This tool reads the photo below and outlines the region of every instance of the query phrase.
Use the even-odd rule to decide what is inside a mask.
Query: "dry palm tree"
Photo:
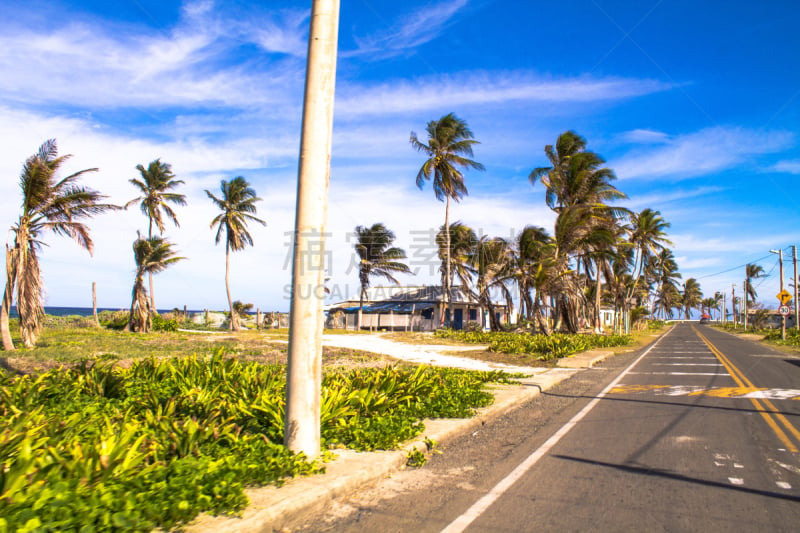
[[[176,214],[168,204],[170,203],[182,206],[186,205],[185,195],[172,192],[169,192],[185,182],[176,179],[169,164],[156,159],[149,164],[147,168],[140,164],[135,167],[140,173],[141,179],[132,178],[128,181],[137,188],[141,195],[128,202],[124,207],[126,208],[138,202],[142,213],[149,219],[148,237],[153,237],[153,224],[157,227],[159,234],[163,236],[164,228],[164,215],[172,221],[176,227],[180,227]],[[154,294],[152,274],[149,274],[149,282],[151,306],[155,309]]]
[[[132,300],[128,323],[128,330],[136,332],[149,332],[152,326],[152,309],[144,283],[144,275],[159,273],[175,263],[186,258],[176,256],[171,244],[160,236],[143,238],[137,233],[137,238],[133,244],[133,249],[136,268],[135,280],[132,292]]]
[[[221,211],[211,222],[210,227],[218,226],[214,243],[219,244],[224,231],[226,246],[226,267],[225,280],[227,297],[231,314],[229,329],[236,331],[239,327],[230,292],[229,274],[230,268],[230,252],[243,250],[247,245],[253,245],[253,240],[247,229],[247,222],[251,221],[259,223],[265,226],[266,222],[256,217],[257,210],[255,203],[261,200],[243,176],[238,176],[229,182],[222,180],[220,187],[222,195],[219,199],[209,191],[205,191],[208,196]]]
[[[7,274],[1,317],[5,322],[1,329],[8,330],[8,312],[15,289],[22,341],[26,347],[33,347],[40,333],[44,311],[41,299],[42,280],[39,265],[38,252],[43,244],[41,240],[44,232],[49,230],[58,235],[70,237],[91,254],[93,246],[88,226],[79,221],[120,207],[100,202],[107,196],[78,184],[78,180],[84,173],[95,172],[97,168],[85,169],[74,173],[60,180],[55,179],[57,172],[70,155],[58,156],[56,140],[52,139],[42,144],[38,152],[26,160],[20,176],[20,184],[23,196],[22,211],[17,223],[10,228],[15,235],[13,248],[6,254]],[[5,350],[14,349],[11,339],[4,334],[3,341]]]
[[[396,235],[381,223],[375,223],[371,227],[359,226],[355,228],[356,242],[354,246],[359,259],[360,300],[357,324],[357,329],[361,329],[364,300],[372,277],[382,277],[399,286],[399,281],[394,277],[394,273],[411,273],[410,269],[402,260],[407,258],[405,251],[400,248],[392,246]]]
[[[446,203],[444,228],[450,228],[449,217],[450,199],[458,201],[468,193],[461,170],[471,169],[484,170],[483,165],[473,160],[473,145],[478,144],[466,122],[449,112],[438,120],[428,121],[426,131],[428,135],[427,144],[420,141],[415,133],[411,131],[410,142],[413,148],[426,154],[428,158],[421,167],[416,177],[416,184],[421,190],[426,180],[432,180],[433,190],[437,199]],[[449,284],[451,268],[450,245],[450,234],[446,231],[445,262],[445,284],[443,291],[447,317],[450,313],[450,288]],[[442,314],[442,323],[445,319],[445,314]]]

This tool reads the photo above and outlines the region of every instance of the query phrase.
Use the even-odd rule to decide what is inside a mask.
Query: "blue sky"
[[[778,290],[777,257],[768,251],[800,244],[799,174],[800,72],[798,65],[800,4],[795,2],[583,1],[545,2],[484,0],[406,1],[349,0],[342,3],[329,214],[332,297],[358,294],[348,233],[357,225],[385,222],[411,257],[420,275],[402,279],[407,283],[433,283],[435,278],[425,261],[429,231],[443,223],[444,209],[428,186],[420,192],[413,182],[423,158],[407,143],[411,130],[423,134],[426,122],[452,111],[467,121],[480,142],[474,154],[487,171],[466,174],[470,195],[452,209],[452,217],[491,235],[508,236],[530,223],[552,229],[553,215],[545,206],[542,185],[531,186],[526,177],[534,167],[546,165],[542,147],[570,128],[587,138],[589,148],[606,158],[631,209],[656,208],[671,225],[670,235],[683,277],[698,277],[704,293],[741,288],[745,262],[757,261],[773,276],[757,284],[760,298],[771,305]],[[164,1],[68,2],[3,0],[0,36],[0,224],[11,225],[19,214],[18,176],[23,162],[45,139],[56,137],[61,152],[74,154],[66,170],[99,167],[86,181],[121,204],[134,197],[135,166],[161,157],[183,181],[190,205],[177,211],[182,227],[165,230],[187,260],[155,278],[157,307],[225,308],[224,249],[214,245],[210,222],[216,212],[203,190],[218,191],[220,180],[244,175],[263,199],[258,213],[269,225],[251,227],[255,246],[233,256],[232,296],[266,309],[288,310],[288,233],[293,228],[299,135],[310,1],[168,2]],[[66,239],[48,236],[42,256],[47,306],[91,305],[91,282],[96,280],[101,307],[127,307],[133,280],[132,240],[148,223],[137,209],[101,216],[92,224],[96,247],[93,258]]]

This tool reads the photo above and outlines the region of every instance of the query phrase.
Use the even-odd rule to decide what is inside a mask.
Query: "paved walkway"
[[[511,373],[521,373],[528,376],[538,375],[548,368],[536,367],[518,366],[457,356],[445,353],[457,351],[485,351],[488,347],[479,345],[472,346],[452,345],[409,344],[388,339],[381,335],[354,334],[354,335],[340,334],[323,335],[323,345],[328,346],[361,350],[387,355],[396,359],[414,363],[435,366],[484,371],[500,370]]]

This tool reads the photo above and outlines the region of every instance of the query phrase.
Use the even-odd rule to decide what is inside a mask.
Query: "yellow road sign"
[[[792,296],[789,292],[784,289],[783,288],[776,296],[779,301],[784,305],[785,305],[791,300]]]

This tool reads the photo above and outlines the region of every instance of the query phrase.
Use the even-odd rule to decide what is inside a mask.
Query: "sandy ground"
[[[528,375],[534,375],[544,372],[548,368],[520,366],[484,361],[447,354],[462,351],[486,351],[486,346],[472,346],[438,344],[434,345],[401,343],[385,338],[382,334],[368,335],[335,335],[323,335],[323,345],[327,346],[362,350],[387,355],[393,358],[413,363],[474,370],[488,371],[497,370]]]

